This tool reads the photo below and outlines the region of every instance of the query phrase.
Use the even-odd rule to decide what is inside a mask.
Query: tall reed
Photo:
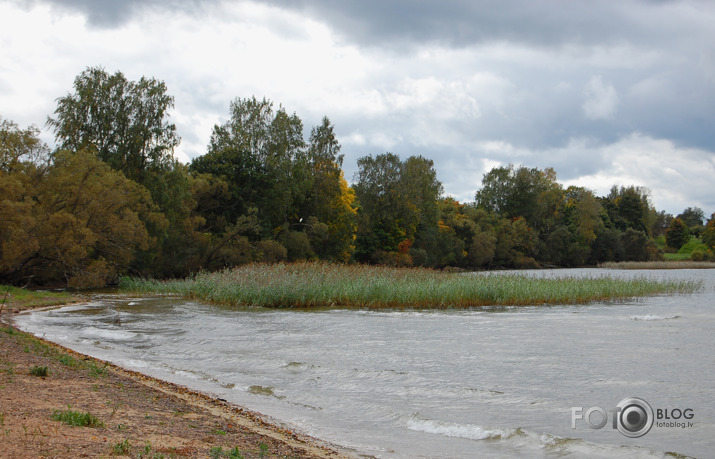
[[[547,278],[516,274],[483,275],[472,273],[450,273],[420,268],[399,268],[307,262],[290,264],[252,264],[212,273],[200,273],[188,279],[162,281],[125,278],[122,283],[123,290],[147,293],[170,293],[226,305],[280,308],[314,308],[335,307],[358,308],[460,308],[486,306],[561,304],[575,304],[602,301],[621,301],[649,295],[691,293],[703,288],[700,281],[681,281],[655,280],[646,278],[622,279],[607,276],[585,277]]]

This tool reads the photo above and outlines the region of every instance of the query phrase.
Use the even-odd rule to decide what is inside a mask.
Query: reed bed
[[[638,297],[665,294],[688,294],[702,289],[702,281],[676,281],[641,278],[635,279],[619,279],[606,276],[585,278],[573,277],[548,279],[516,274],[481,275],[470,273],[451,273],[419,268],[399,268],[321,263],[295,263],[291,264],[252,264],[213,273],[200,273],[188,279],[163,281],[124,278],[122,282],[122,290],[140,293],[174,294],[225,305],[279,308],[412,308],[463,308],[491,306],[578,304],[594,302],[631,300]]]
[[[608,262],[599,264],[599,268],[616,269],[715,269],[715,262],[701,261],[678,260],[676,261],[644,261],[614,262]]]

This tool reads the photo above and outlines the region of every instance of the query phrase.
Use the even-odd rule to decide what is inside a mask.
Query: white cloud
[[[55,99],[71,91],[74,77],[87,67],[101,65],[111,72],[121,70],[130,80],[146,76],[164,80],[177,105],[171,116],[183,140],[176,154],[184,162],[205,152],[213,125],[226,121],[230,101],[237,97],[266,97],[302,118],[307,132],[325,115],[331,119],[344,149],[346,178],[354,175],[357,157],[391,151],[405,157],[417,153],[432,159],[448,193],[468,202],[490,166],[509,164],[555,168],[560,177],[605,192],[614,184],[636,184],[651,187],[656,205],[675,210],[699,203],[707,213],[715,209],[715,202],[709,196],[715,146],[707,130],[714,118],[708,102],[715,93],[713,7],[697,11],[685,3],[626,2],[593,7],[596,24],[577,30],[572,27],[581,10],[560,7],[555,20],[550,19],[549,5],[522,11],[526,16],[498,12],[499,23],[482,16],[479,8],[448,2],[432,12],[467,24],[476,23],[493,28],[486,32],[445,28],[444,22],[415,7],[408,27],[397,17],[385,17],[385,8],[336,4],[330,11],[253,2],[153,2],[146,9],[136,2],[131,14],[90,24],[81,10],[116,11],[102,2],[76,2],[76,8],[53,8],[38,0],[27,6],[0,0],[0,115],[22,124],[42,124],[55,107]],[[348,22],[336,21],[329,11],[351,13]],[[605,25],[617,40],[602,36]],[[674,39],[662,39],[663,26]],[[366,38],[367,31],[385,34]]]
[[[603,83],[601,76],[595,76],[590,79],[586,89],[586,99],[582,106],[584,115],[588,118],[593,120],[604,119],[612,119],[615,114],[617,108],[620,100],[616,90],[612,85]]]
[[[712,177],[715,177],[715,159],[712,153],[700,149],[679,147],[669,140],[652,138],[635,132],[609,145],[588,148],[584,153],[590,156],[604,157],[604,167],[592,174],[576,177],[564,182],[566,186],[572,185],[583,186],[595,191],[600,195],[605,195],[613,185],[622,186],[637,185],[650,189],[653,202],[657,210],[664,209],[676,215],[687,207],[701,207],[707,212],[711,209],[715,209],[715,198],[712,194]]]

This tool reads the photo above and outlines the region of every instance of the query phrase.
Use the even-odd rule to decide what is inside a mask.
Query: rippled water
[[[580,270],[535,271],[533,275],[606,275],[704,279],[704,291],[691,295],[655,297],[624,303],[461,311],[407,311],[379,312],[339,310],[313,312],[223,308],[174,298],[97,297],[91,304],[20,315],[15,319],[19,327],[84,353],[213,394],[271,416],[305,432],[361,453],[378,457],[545,457],[569,455],[576,457],[662,457],[665,452],[712,458],[715,446],[715,270],[649,271]],[[693,427],[655,426],[641,438],[627,438],[610,426],[595,430],[579,419],[572,429],[571,407],[601,407],[608,412],[626,397],[641,397],[655,409],[693,409]]]

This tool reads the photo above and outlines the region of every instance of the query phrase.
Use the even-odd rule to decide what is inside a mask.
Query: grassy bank
[[[123,290],[141,293],[170,293],[226,305],[283,308],[351,307],[358,308],[435,308],[586,303],[600,301],[620,301],[648,295],[692,293],[702,288],[702,283],[695,281],[670,281],[646,279],[619,279],[606,276],[590,278],[577,277],[552,279],[538,278],[525,275],[480,275],[461,273],[450,273],[418,268],[398,268],[320,263],[299,263],[295,264],[253,264],[213,273],[202,273],[185,280],[158,281],[154,280],[124,279],[121,286]]]
[[[31,290],[4,285],[0,285],[0,313],[12,311],[16,312],[33,308],[51,306],[71,303],[80,301],[79,297],[70,293],[61,291],[35,290]]]

